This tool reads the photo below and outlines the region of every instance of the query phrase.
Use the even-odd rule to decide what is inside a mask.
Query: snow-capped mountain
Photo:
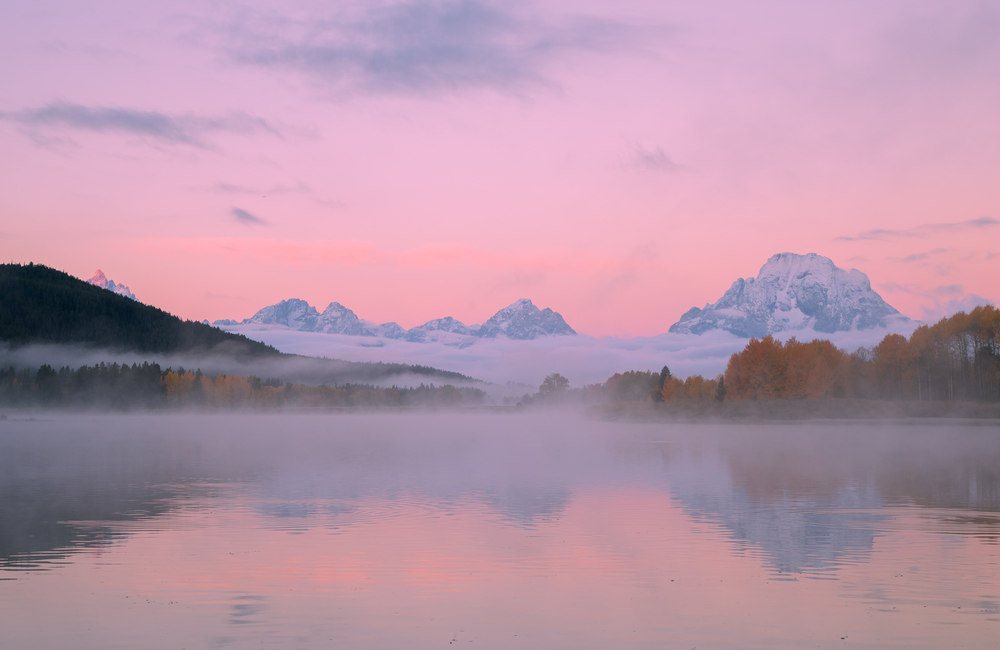
[[[805,255],[783,253],[772,256],[764,265],[756,278],[738,279],[716,303],[688,310],[668,332],[698,334],[713,330],[725,330],[742,337],[760,337],[784,331],[810,330],[821,333],[870,329],[908,322],[907,318],[885,302],[871,287],[868,277],[859,270],[845,271],[835,266],[829,258],[812,253]]]
[[[402,339],[411,342],[440,342],[465,348],[479,338],[493,338],[502,337],[517,340],[530,340],[541,336],[576,335],[575,331],[567,325],[561,315],[548,308],[540,310],[530,300],[522,299],[502,309],[482,325],[468,326],[451,317],[432,320],[423,325],[406,330],[394,322],[376,324],[360,319],[353,311],[337,302],[332,302],[321,314],[304,300],[290,299],[261,309],[252,317],[242,321],[218,320],[212,323],[217,326],[260,325],[279,325],[298,331]]]
[[[411,342],[425,342],[438,341],[456,336],[465,337],[474,336],[479,326],[467,326],[451,316],[439,319],[434,319],[420,326],[412,328],[406,332],[405,339]],[[448,334],[455,335],[448,338]]]
[[[502,309],[484,323],[476,333],[477,337],[494,338],[501,336],[516,340],[530,340],[540,336],[559,335],[576,335],[575,331],[569,327],[561,315],[548,308],[540,311],[529,299],[522,299]]]
[[[239,321],[227,319],[214,321],[215,326],[252,325],[280,325],[299,331],[360,336],[376,336],[396,339],[405,337],[406,331],[394,322],[377,325],[360,319],[353,311],[337,302],[331,302],[322,313],[305,301],[298,299],[289,299],[263,308],[250,318]]]
[[[244,320],[242,324],[272,324],[283,325],[295,330],[306,331],[314,331],[320,316],[315,307],[310,306],[305,300],[291,299],[282,301],[276,304],[262,308],[253,317]]]
[[[129,298],[138,302],[138,300],[128,287],[122,284],[118,284],[107,278],[99,268],[92,277],[87,281],[88,283],[111,291],[119,295]]]

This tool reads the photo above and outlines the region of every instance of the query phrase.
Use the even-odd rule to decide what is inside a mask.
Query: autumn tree
[[[555,397],[566,393],[570,387],[569,380],[558,373],[554,373],[545,378],[539,388],[539,392],[545,397]]]

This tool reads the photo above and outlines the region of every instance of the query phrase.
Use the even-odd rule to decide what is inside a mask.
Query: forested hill
[[[183,320],[155,307],[142,304],[80,280],[63,272],[41,265],[1,264],[0,269],[0,341],[16,346],[35,343],[65,344],[73,343],[102,348],[150,353],[170,353],[207,350],[238,357],[261,357],[282,355],[277,349],[259,342],[200,323]]]

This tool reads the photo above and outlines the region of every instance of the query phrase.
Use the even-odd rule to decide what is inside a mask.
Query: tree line
[[[162,368],[156,363],[131,364],[101,364],[73,369],[67,366],[57,370],[48,365],[42,365],[37,370],[9,368],[0,370],[0,405],[11,407],[89,408],[118,410],[199,408],[351,407],[450,406],[486,404],[487,394],[478,388],[447,385],[421,384],[416,387],[384,387],[352,383],[314,386],[285,382],[278,378],[265,378],[220,374],[212,378],[197,370]]]
[[[728,399],[784,399],[842,397],[900,400],[1000,401],[1000,311],[987,305],[943,319],[931,326],[920,326],[908,338],[898,334],[889,334],[876,346],[849,353],[824,340],[800,342],[793,338],[782,344],[771,336],[751,340],[744,350],[732,356],[724,373]]]
[[[878,345],[847,352],[826,339],[803,342],[793,338],[783,342],[772,337],[751,338],[743,350],[731,356],[724,373],[713,379],[692,375],[683,380],[673,376],[666,365],[659,371],[630,371],[613,375],[606,382],[571,389],[568,380],[557,374],[548,376],[536,394],[506,400],[524,405],[544,403],[602,403],[849,398],[889,400],[1000,401],[1000,311],[988,304],[915,329],[910,337],[889,333]]]
[[[724,400],[726,395],[725,381],[722,376],[712,379],[706,379],[699,375],[693,375],[683,379],[673,376],[668,367],[664,365],[660,372],[648,371],[630,371],[615,374],[603,383],[588,384],[577,388],[570,387],[568,379],[557,373],[546,377],[536,394],[524,394],[521,398],[505,398],[504,404],[519,404],[523,406],[547,404],[595,404],[637,402],[663,402]]]

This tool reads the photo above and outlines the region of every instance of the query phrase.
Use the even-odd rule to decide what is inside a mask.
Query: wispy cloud
[[[944,233],[955,232],[973,229],[982,229],[1000,226],[1000,220],[990,217],[981,217],[976,219],[957,222],[924,224],[915,228],[898,230],[882,229],[875,229],[862,232],[854,236],[838,236],[834,241],[886,241],[906,238],[923,237]]]
[[[287,185],[277,184],[266,188],[260,187],[253,187],[221,182],[212,185],[212,190],[219,193],[234,194],[261,195],[259,196],[291,194],[306,194],[312,191],[308,185],[300,182],[295,185]]]
[[[924,321],[933,322],[952,315],[960,311],[968,312],[978,306],[992,304],[990,300],[973,293],[966,293],[963,286],[958,284],[942,285],[929,290],[914,284],[887,283],[880,286],[880,290],[890,293],[903,293],[921,298],[927,303],[921,306]]]
[[[951,249],[937,248],[932,250],[924,252],[912,254],[894,261],[901,261],[899,262],[909,263],[926,260],[933,256],[940,255],[946,253],[951,252]]]
[[[652,171],[673,172],[685,171],[686,168],[672,160],[664,151],[662,147],[646,148],[638,144],[634,144],[630,153],[629,165]]]
[[[249,135],[263,132],[281,137],[279,131],[265,120],[243,112],[235,112],[220,116],[172,115],[163,112],[139,110],[117,107],[87,106],[61,101],[54,101],[44,106],[9,112],[0,112],[0,119],[15,123],[30,129],[65,129],[101,133],[121,133],[139,136],[164,143],[188,145],[203,148],[208,146],[206,138],[209,134],[223,132]]]
[[[580,17],[552,25],[518,17],[507,4],[467,0],[439,2],[420,0],[392,4],[360,3],[352,14],[343,11],[333,16],[312,16],[296,20],[273,16],[245,19],[224,29],[232,40],[227,49],[234,60],[243,64],[300,71],[316,79],[343,88],[381,93],[422,93],[487,87],[507,91],[527,85],[549,84],[540,68],[558,53],[569,51],[603,52],[635,47],[640,29],[617,21]]]
[[[950,295],[963,294],[963,289],[962,285],[953,284],[951,285],[944,285],[936,287],[932,292],[938,295]]]
[[[231,209],[231,213],[238,222],[248,226],[257,225],[266,225],[267,222],[240,208],[235,207]]]

